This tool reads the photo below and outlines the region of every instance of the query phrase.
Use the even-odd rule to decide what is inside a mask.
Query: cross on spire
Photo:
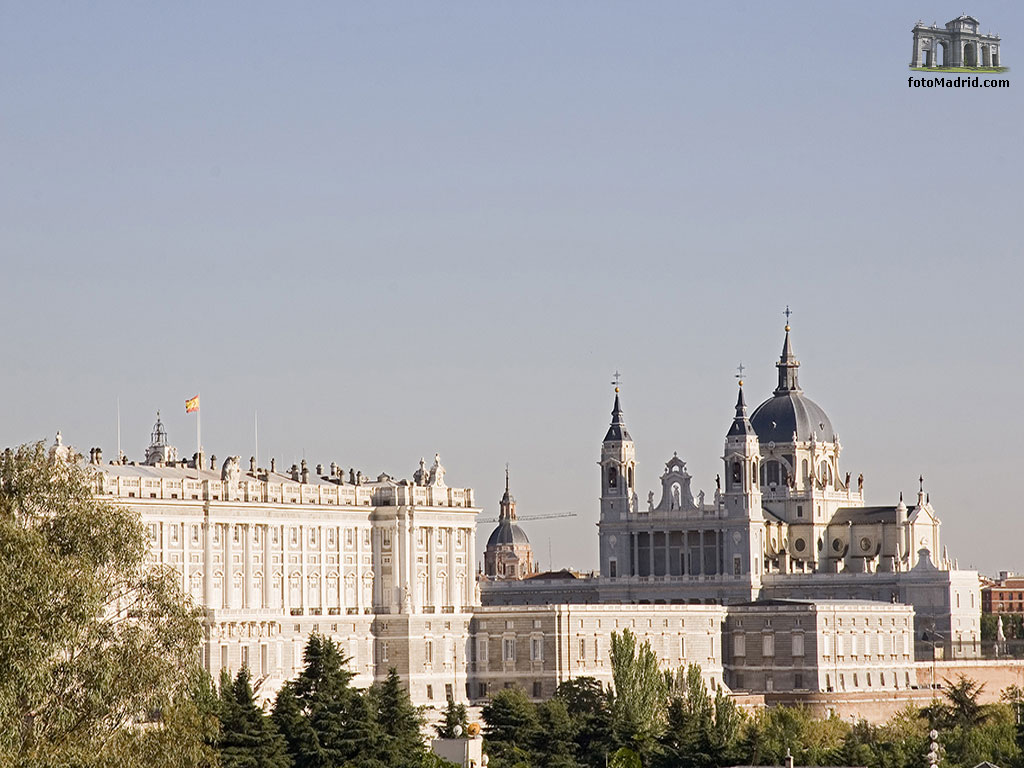
[[[619,385],[621,381],[621,376],[620,371],[616,370],[612,377],[612,383],[615,388],[615,392],[619,392]]]
[[[744,385],[743,384],[743,373],[746,367],[741,363],[737,367],[737,372],[736,377],[739,381],[740,386]]]
[[[786,316],[787,331],[789,326],[789,319],[792,313],[788,303],[785,310],[783,314]]]

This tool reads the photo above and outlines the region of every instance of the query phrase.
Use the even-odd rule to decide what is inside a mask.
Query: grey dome
[[[821,407],[804,395],[798,381],[798,369],[800,365],[793,352],[790,337],[790,325],[785,326],[785,338],[780,360],[776,364],[778,371],[778,385],[771,398],[760,404],[749,418],[761,444],[772,442],[785,444],[793,442],[795,433],[797,441],[807,441],[814,435],[818,441],[835,442],[835,433],[830,420]]]
[[[499,545],[529,545],[529,541],[525,532],[513,521],[507,518],[501,520],[492,532],[487,542],[487,549]]]
[[[805,441],[810,439],[812,432],[817,440],[832,442],[836,439],[830,419],[820,406],[797,390],[777,394],[761,404],[752,414],[751,423],[762,445],[769,442],[782,443],[791,443],[795,432],[798,441]]]

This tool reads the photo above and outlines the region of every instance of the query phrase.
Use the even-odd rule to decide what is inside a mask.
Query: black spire
[[[797,370],[800,364],[796,359],[792,349],[790,338],[790,327],[787,323],[785,327],[785,338],[780,360],[777,364],[779,380],[778,386],[774,391],[774,395],[783,395],[792,392],[802,392],[798,382]]]
[[[515,501],[510,492],[509,469],[506,463],[506,480],[505,491],[501,500],[500,505],[499,521],[506,520],[514,521],[516,518],[515,505]]]
[[[609,429],[604,439],[604,442],[613,441],[630,441],[631,437],[628,432],[625,425],[619,399],[619,390],[616,386],[614,405],[611,413],[612,419]]]
[[[756,434],[747,416],[745,400],[743,393],[742,382],[740,382],[736,408],[735,418],[727,434],[727,437],[740,436],[753,436]]]

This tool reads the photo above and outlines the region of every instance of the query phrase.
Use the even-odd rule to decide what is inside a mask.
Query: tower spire
[[[613,441],[628,441],[632,439],[626,428],[620,403],[618,382],[619,380],[619,375],[616,371],[615,378],[615,396],[613,406],[611,413],[612,418],[609,429],[604,439],[604,442]]]
[[[503,520],[507,519],[512,521],[516,520],[515,501],[510,492],[509,465],[506,463],[505,473],[506,477],[505,491],[501,500],[500,505],[499,520]]]
[[[787,304],[785,314],[787,319],[784,343],[779,361],[776,365],[778,369],[779,382],[774,394],[778,395],[802,391],[798,382],[798,369],[800,364],[793,352],[790,336],[789,318],[792,313]]]
[[[755,433],[747,415],[745,400],[743,390],[743,383],[741,379],[738,388],[738,393],[734,420],[726,437],[754,435]]]

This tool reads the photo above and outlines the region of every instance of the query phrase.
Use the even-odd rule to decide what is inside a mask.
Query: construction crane
[[[518,516],[514,518],[514,522],[549,519],[574,517],[578,514],[574,512],[563,512],[561,513],[555,513],[534,515]],[[478,518],[476,522],[480,524],[495,523],[499,522],[500,518]]]

